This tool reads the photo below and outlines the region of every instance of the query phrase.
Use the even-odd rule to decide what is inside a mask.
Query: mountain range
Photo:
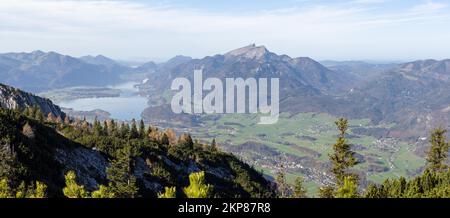
[[[193,70],[202,68],[204,78],[215,77],[220,79],[241,77],[242,78],[270,78],[275,77],[280,79],[280,111],[295,114],[302,112],[327,113],[332,115],[358,119],[367,118],[374,124],[395,124],[393,128],[386,130],[386,136],[398,136],[415,139],[437,125],[449,126],[450,96],[448,88],[450,84],[450,60],[426,60],[397,64],[392,63],[384,64],[375,64],[358,61],[337,62],[333,61],[324,61],[325,66],[319,62],[307,57],[292,58],[286,55],[278,55],[268,50],[263,46],[257,46],[253,44],[221,55],[208,56],[204,58],[188,60],[170,69],[160,69],[149,75],[149,79],[146,85],[142,87],[146,94],[160,96],[169,90],[172,80],[177,77],[183,77],[193,81]],[[158,114],[153,114],[163,106],[157,105],[146,110],[142,116],[158,118]],[[167,119],[168,115],[164,113],[163,118]],[[161,102],[155,100],[151,102]]]
[[[450,128],[450,60],[422,60],[404,63],[374,63],[359,61],[317,61],[308,57],[292,57],[271,52],[266,47],[253,44],[224,53],[197,59],[185,56],[177,56],[164,63],[147,62],[139,66],[131,67],[102,55],[77,58],[52,52],[10,53],[0,54],[0,82],[25,89],[24,91],[4,85],[0,85],[0,101],[3,108],[22,108],[38,104],[45,114],[52,113],[57,116],[63,112],[49,100],[28,93],[79,86],[105,86],[134,80],[138,85],[140,95],[148,98],[149,106],[140,114],[146,122],[162,127],[174,128],[178,132],[190,132],[207,141],[217,137],[223,148],[240,156],[247,162],[272,172],[280,163],[289,166],[289,174],[302,175],[317,184],[330,182],[326,173],[329,165],[323,158],[328,151],[322,147],[334,141],[333,120],[337,117],[346,117],[353,120],[350,137],[356,141],[357,152],[365,166],[358,171],[372,178],[384,178],[385,174],[412,176],[421,170],[427,136],[431,129],[439,126]],[[203,69],[203,78],[214,77],[223,80],[227,78],[280,78],[280,99],[281,123],[273,127],[258,127],[251,123],[251,117],[225,118],[221,115],[203,115],[173,114],[170,109],[171,85],[174,78],[185,77],[192,81],[194,69]]]
[[[392,128],[387,130],[386,134],[396,136],[415,137],[421,132],[425,132],[437,125],[449,126],[450,97],[448,90],[450,79],[450,60],[422,60],[406,63],[372,63],[360,61],[316,61],[308,57],[292,57],[273,53],[265,47],[252,44],[223,54],[219,54],[198,59],[179,55],[163,63],[149,62],[137,67],[129,67],[102,55],[77,58],[52,52],[35,51],[30,53],[10,53],[0,54],[0,82],[33,92],[76,86],[102,86],[115,84],[128,80],[141,80],[146,79],[146,83],[140,86],[141,94],[149,97],[150,107],[143,113],[143,117],[170,119],[171,114],[167,114],[167,100],[163,101],[173,79],[177,77],[185,77],[192,80],[194,69],[203,68],[204,77],[231,78],[241,77],[245,78],[280,77],[280,111],[294,114],[305,112],[322,112],[337,116],[345,116],[351,118],[369,118],[373,124],[397,124]]]

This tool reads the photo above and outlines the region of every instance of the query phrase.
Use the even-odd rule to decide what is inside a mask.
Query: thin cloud
[[[417,13],[433,13],[441,10],[447,7],[449,5],[442,3],[435,2],[429,1],[425,2],[427,3],[420,4],[415,6],[410,10]]]
[[[0,6],[0,37],[2,44],[1,52],[39,49],[52,50],[75,55],[94,54],[100,53],[118,58],[137,57],[162,57],[166,58],[179,54],[183,54],[198,57],[225,52],[230,49],[252,43],[263,44],[278,53],[286,53],[292,56],[311,56],[319,58],[336,58],[344,59],[360,57],[362,59],[383,57],[383,48],[388,55],[398,55],[400,59],[414,53],[406,50],[405,42],[415,43],[418,50],[422,49],[421,54],[429,54],[444,55],[450,48],[448,42],[443,40],[439,51],[428,49],[420,44],[425,44],[419,36],[425,36],[421,29],[426,28],[429,34],[436,33],[446,36],[450,31],[440,28],[437,24],[449,18],[443,5],[431,2],[417,6],[413,9],[389,13],[372,11],[371,4],[382,3],[378,0],[357,0],[361,4],[349,5],[313,5],[301,7],[294,7],[243,14],[232,14],[173,7],[168,4],[152,5],[135,2],[117,1],[56,1],[46,0],[36,1],[26,0],[2,2]],[[413,28],[417,21],[425,22],[426,26]],[[404,53],[390,52],[394,48]],[[403,37],[410,40],[399,40]]]

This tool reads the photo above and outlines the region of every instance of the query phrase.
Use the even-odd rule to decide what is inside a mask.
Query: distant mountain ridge
[[[449,87],[450,79],[450,60],[421,60],[398,64],[394,63],[382,64],[359,61],[316,61],[308,57],[292,57],[271,52],[265,47],[252,44],[228,52],[198,59],[179,55],[163,63],[148,62],[136,67],[127,67],[112,59],[101,55],[77,58],[52,52],[35,51],[30,53],[12,53],[0,54],[0,82],[34,92],[51,89],[75,86],[96,86],[109,85],[129,80],[147,82],[140,86],[142,95],[150,96],[150,102],[161,104],[162,100],[151,98],[165,96],[173,79],[177,77],[185,77],[192,81],[194,69],[203,69],[204,78],[215,77],[220,79],[229,78],[280,78],[280,112],[298,113],[303,112],[322,112],[352,118],[370,118],[373,123],[397,123],[404,127],[426,129],[438,123],[450,124],[447,112],[450,107]],[[143,117],[155,117],[150,111],[162,111],[163,105],[156,105],[155,110],[148,109],[143,113]],[[167,113],[162,117],[167,118]]]
[[[36,93],[49,90],[77,86],[101,86],[112,85],[127,81],[138,81],[157,71],[171,69],[183,63],[190,61],[191,57],[178,55],[164,63],[157,64],[151,61],[136,67],[127,66],[121,62],[114,60],[103,55],[93,56],[89,55],[78,58],[53,52],[45,52],[37,50],[29,53],[23,52],[0,54],[0,82],[28,91]]]
[[[253,44],[233,50],[224,54],[219,54],[198,59],[193,59],[184,63],[179,64],[171,69],[160,69],[149,76],[149,80],[140,88],[145,95],[155,98],[162,96],[169,90],[172,80],[177,77],[184,77],[193,82],[193,73],[195,69],[203,69],[203,78],[218,78],[224,81],[227,78],[280,78],[280,110],[283,112],[294,112],[292,113],[332,110],[333,108],[326,105],[335,105],[334,96],[339,96],[344,95],[357,83],[357,79],[346,73],[337,73],[330,70],[313,59],[306,57],[291,58],[287,55],[279,55],[269,51],[266,47]],[[152,117],[159,120],[157,117],[163,107],[155,106],[143,112],[143,117]],[[161,120],[168,119],[167,113],[161,113]],[[151,102],[161,102],[161,100],[151,99]],[[180,116],[174,116],[175,120]]]
[[[403,135],[413,137],[419,134],[424,134],[437,126],[450,127],[450,94],[450,82],[449,78],[450,74],[450,60],[422,60],[401,64],[391,70],[382,74],[376,79],[369,82],[348,95],[347,99],[354,105],[353,114],[360,117],[365,116],[377,123],[394,123],[398,125],[393,130],[404,130]]]
[[[152,81],[158,80],[157,89],[162,90],[169,89],[172,78],[179,77],[185,77],[192,80],[194,69],[203,68],[204,77],[216,77],[221,79],[228,78],[235,78],[240,77],[245,79],[250,77],[257,78],[265,77],[267,78],[280,77],[280,85],[288,94],[301,93],[309,93],[313,95],[320,92],[341,93],[346,91],[351,87],[352,83],[351,78],[344,73],[338,75],[317,62],[309,58],[292,58],[286,55],[278,55],[269,51],[263,46],[257,46],[253,44],[234,50],[222,55],[207,56],[201,59],[193,59],[177,65],[171,69],[163,69],[150,76]]]
[[[303,112],[326,113],[336,116],[361,119],[368,118],[374,123],[395,124],[398,126],[384,132],[393,136],[416,136],[419,132],[423,133],[440,124],[450,127],[450,108],[450,60],[424,60],[398,64],[393,63],[383,64],[377,64],[358,61],[336,62],[324,62],[327,66],[307,57],[292,58],[286,55],[279,55],[271,52],[265,47],[252,44],[226,53],[188,61],[180,64],[172,69],[160,70],[149,76],[148,84],[142,90],[149,96],[153,94],[160,95],[168,90],[173,79],[177,77],[184,77],[192,81],[194,69],[203,69],[203,78],[215,77],[220,79],[231,78],[280,78],[280,111],[294,114]],[[143,116],[148,118],[157,116],[162,107],[157,106],[143,111]],[[198,120],[195,118],[182,118],[173,115],[174,119],[187,121]],[[167,112],[163,112],[161,119],[170,119]]]
[[[118,71],[103,65],[92,64],[73,57],[52,52],[35,51],[30,53],[10,53],[0,54],[0,82],[30,91],[35,92],[57,88],[82,85],[109,85],[120,81]]]

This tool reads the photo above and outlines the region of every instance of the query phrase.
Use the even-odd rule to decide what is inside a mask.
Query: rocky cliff
[[[61,111],[60,107],[52,103],[52,101],[48,99],[39,97],[32,94],[0,83],[0,107],[8,109],[19,109],[21,110],[27,107],[32,107],[36,106],[40,108],[44,115],[51,113],[55,116],[58,117],[58,116],[63,117],[66,115]]]

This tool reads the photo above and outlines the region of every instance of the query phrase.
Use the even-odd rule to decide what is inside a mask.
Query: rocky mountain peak
[[[226,59],[227,58],[238,57],[236,58],[255,59],[260,59],[268,56],[268,55],[272,53],[265,48],[267,47],[261,46],[257,46],[254,44],[252,44],[247,46],[233,50],[225,54]]]
[[[40,50],[34,50],[36,51],[32,51],[31,54],[36,56],[40,56],[45,54],[46,53]]]

